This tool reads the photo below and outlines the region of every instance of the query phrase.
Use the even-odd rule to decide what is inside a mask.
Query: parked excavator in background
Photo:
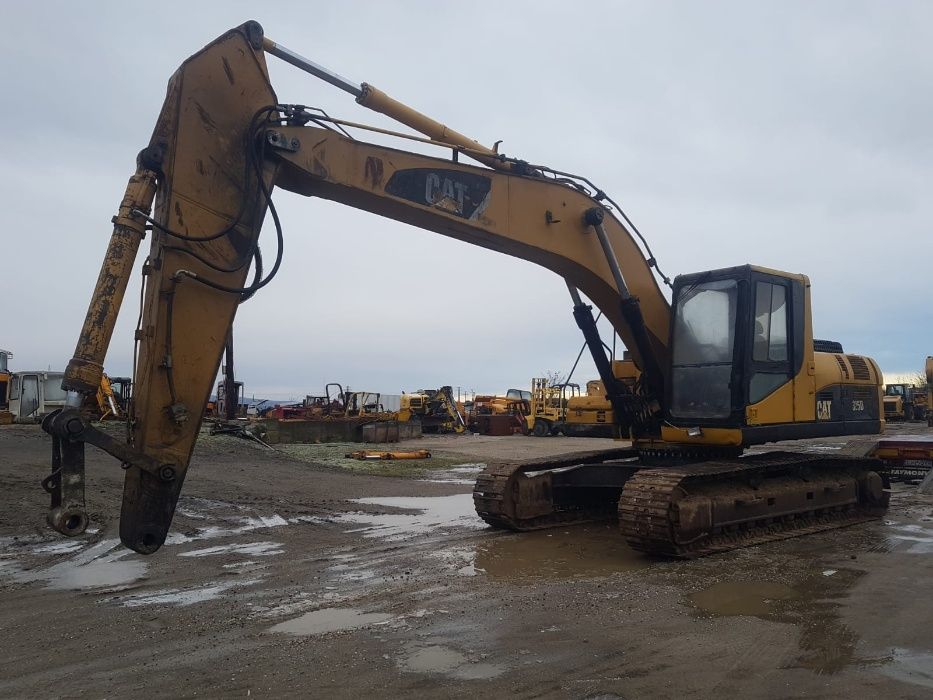
[[[779,440],[878,433],[883,429],[880,370],[871,358],[822,347],[813,337],[809,278],[751,264],[667,278],[645,239],[613,198],[585,177],[507,156],[418,113],[370,85],[350,81],[273,42],[254,21],[227,32],[183,63],[173,76],[149,145],[140,154],[124,195],[87,315],[63,381],[69,404],[42,422],[52,439],[52,474],[44,483],[51,495],[50,525],[69,536],[86,529],[83,446],[88,442],[112,454],[125,468],[120,538],[129,549],[148,554],[158,550],[167,536],[236,307],[271,281],[281,266],[284,232],[271,195],[274,188],[331,200],[542,265],[562,278],[609,402],[618,435],[631,439],[631,447],[530,463],[488,464],[473,487],[476,513],[493,527],[526,530],[617,517],[622,534],[633,548],[661,556],[691,557],[879,518],[889,501],[876,461],[859,456],[774,451],[742,457],[743,448]],[[77,411],[82,396],[97,390],[103,364],[141,240],[152,232],[147,258],[129,439],[124,443],[88,424]],[[424,138],[336,119],[319,109],[280,101],[268,80],[267,52],[353,95],[359,103],[424,134]],[[631,354],[640,374],[633,386],[617,376],[586,297],[600,310]],[[417,144],[418,152],[376,145],[351,137],[347,128]],[[274,225],[277,254],[259,257],[258,238],[267,209]],[[659,285],[671,286],[671,303]],[[444,157],[424,155],[431,146]]]
[[[416,392],[402,394],[398,420],[404,422],[414,420],[420,421],[423,433],[462,433],[466,431],[467,425],[462,413],[455,400],[453,391],[451,386],[443,386],[436,390],[428,389],[423,389]]]

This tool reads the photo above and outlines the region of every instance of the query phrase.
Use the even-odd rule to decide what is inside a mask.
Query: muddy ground
[[[559,438],[426,438],[414,444],[435,452],[430,464],[352,464],[341,457],[347,446],[296,446],[279,453],[227,436],[204,437],[197,448],[169,541],[159,553],[144,558],[116,544],[122,472],[116,462],[88,448],[90,531],[69,541],[45,528],[46,497],[37,484],[47,471],[49,444],[36,426],[0,427],[0,697],[456,697],[789,698],[933,697],[933,499],[898,485],[886,520],[687,562],[651,561],[628,550],[608,524],[519,535],[490,531],[474,516],[469,491],[473,476],[486,459],[542,456],[614,445],[611,441]],[[808,444],[813,451],[834,450],[841,442],[826,439]],[[895,431],[928,431],[922,426],[908,426]]]

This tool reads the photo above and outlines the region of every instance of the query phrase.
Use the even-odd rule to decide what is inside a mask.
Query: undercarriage
[[[887,508],[888,494],[879,459],[772,452],[753,456],[699,459],[672,455],[666,459],[656,454],[647,460],[631,448],[526,463],[491,465],[480,474],[473,489],[476,512],[493,527],[521,531],[616,518],[622,535],[632,548],[657,557],[690,558],[850,525],[881,517]]]

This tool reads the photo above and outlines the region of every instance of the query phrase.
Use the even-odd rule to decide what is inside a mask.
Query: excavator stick
[[[53,453],[53,475],[45,482],[52,494],[51,525],[66,535],[79,534],[88,523],[83,504],[83,444],[88,441],[118,457],[126,469],[120,532],[122,543],[143,554],[157,550],[165,540],[228,333],[240,300],[256,288],[245,286],[251,262],[259,269],[257,242],[275,172],[274,165],[261,157],[262,144],[253,140],[269,118],[275,116],[276,96],[269,84],[259,25],[248,23],[224,35],[187,60],[170,80],[165,102],[148,148],[143,153],[115,221],[114,231],[73,359],[69,362],[63,385],[69,392],[69,405],[44,425],[58,444],[58,459]],[[144,273],[145,290],[141,323],[136,335],[140,350],[135,370],[136,394],[130,412],[130,444],[119,444],[87,424],[77,411],[82,395],[96,392],[113,329],[139,244],[151,227],[152,242]],[[155,197],[155,215],[148,216]]]

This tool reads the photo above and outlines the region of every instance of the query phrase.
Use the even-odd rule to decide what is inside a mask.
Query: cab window
[[[754,321],[754,334],[752,346],[753,369],[749,383],[749,403],[757,403],[787,382],[791,375],[789,365],[787,293],[785,285],[758,281],[755,286]]]
[[[763,282],[758,282],[756,286],[755,333],[753,352],[753,360],[760,362],[785,362],[788,358],[786,288],[782,285]]]

